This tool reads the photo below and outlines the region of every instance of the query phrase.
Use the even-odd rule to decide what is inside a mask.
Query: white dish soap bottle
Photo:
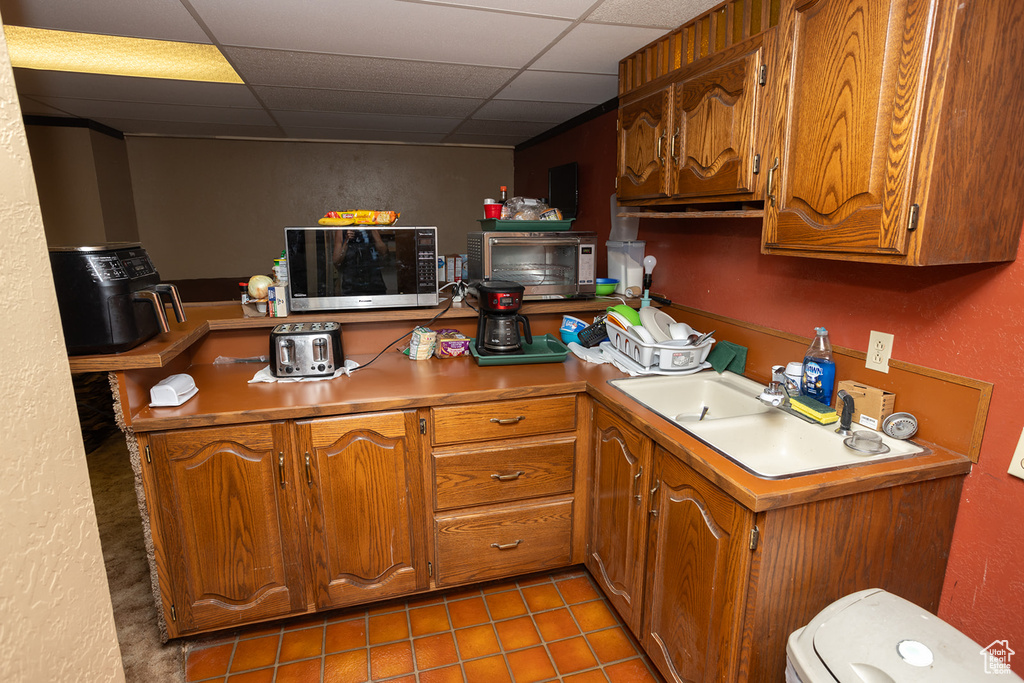
[[[826,405],[830,405],[835,381],[835,365],[827,329],[823,327],[815,328],[816,336],[807,351],[804,358],[801,393]]]

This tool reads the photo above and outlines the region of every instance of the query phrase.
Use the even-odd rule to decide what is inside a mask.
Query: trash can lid
[[[995,643],[985,649],[947,623],[913,603],[880,589],[870,589],[846,597],[824,610],[805,627],[803,635],[812,637],[815,654],[840,683],[863,683],[867,681],[891,681],[917,683],[957,681],[963,683],[975,681],[991,683],[996,669],[1007,675],[999,680],[1005,683],[1022,681],[1009,671],[1006,649]]]

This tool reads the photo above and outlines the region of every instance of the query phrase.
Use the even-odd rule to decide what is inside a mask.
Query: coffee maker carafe
[[[477,285],[478,297],[478,304],[480,308],[476,344],[477,352],[481,355],[493,355],[523,353],[523,349],[519,329],[521,323],[523,330],[523,336],[528,344],[533,343],[528,319],[519,313],[522,303],[525,287],[519,283],[507,281],[485,281]]]

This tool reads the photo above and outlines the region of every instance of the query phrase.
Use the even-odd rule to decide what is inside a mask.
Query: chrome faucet
[[[798,385],[790,378],[785,373],[785,366],[777,365],[772,367],[772,379],[766,388],[758,397],[763,403],[775,407],[785,407],[789,405],[791,396],[795,394],[799,395],[800,389]]]

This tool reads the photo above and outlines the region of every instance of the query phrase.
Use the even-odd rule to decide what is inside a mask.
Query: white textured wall
[[[30,332],[26,335],[0,334],[0,357],[7,359],[0,381],[3,409],[0,433],[0,680],[16,682],[124,681],[84,454],[29,153],[5,39],[0,34],[0,240],[4,273],[3,326]]]

